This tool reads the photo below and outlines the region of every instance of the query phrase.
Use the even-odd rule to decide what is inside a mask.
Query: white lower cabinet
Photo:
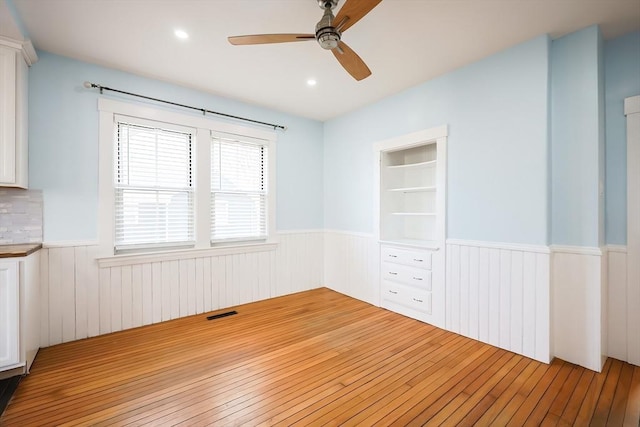
[[[410,317],[438,326],[443,326],[443,315],[444,311],[443,302],[444,288],[440,280],[433,282],[434,270],[440,263],[433,263],[433,258],[438,258],[439,251],[432,249],[409,248],[387,244],[381,244],[381,306]]]
[[[28,373],[39,348],[39,270],[39,251],[25,257],[0,259],[0,378]]]
[[[0,370],[17,366],[19,363],[19,286],[17,278],[18,276],[18,263],[10,261],[4,261],[0,263]]]

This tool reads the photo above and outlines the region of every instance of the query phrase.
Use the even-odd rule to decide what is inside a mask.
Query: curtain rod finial
[[[83,84],[84,87],[88,89],[92,88],[94,85],[91,83],[87,81],[86,80]]]

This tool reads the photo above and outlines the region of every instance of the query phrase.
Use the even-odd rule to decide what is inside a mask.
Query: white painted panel
[[[171,261],[163,261],[161,264],[161,271],[160,275],[161,281],[161,320],[163,321],[170,320],[171,318],[172,297],[171,290],[172,279],[171,274]],[[155,281],[155,274],[154,279]]]
[[[479,256],[480,248],[474,247],[469,247],[469,327],[468,336],[474,339],[479,339],[480,315],[480,294],[479,283],[480,279],[479,274]]]
[[[75,286],[75,339],[81,339],[88,337],[88,293],[88,275],[87,246],[74,247],[74,264],[75,276],[74,280]]]
[[[195,307],[196,313],[204,313],[204,267],[204,258],[197,258],[195,261],[194,273],[195,289],[196,306]]]
[[[529,252],[523,253],[522,278],[522,354],[535,356],[536,332],[536,258],[537,254]]]
[[[212,257],[197,253],[191,259],[182,255],[180,259],[157,261],[142,257],[140,263],[116,264],[99,268],[96,258],[99,253],[99,245],[87,245],[51,247],[42,250],[40,263],[41,303],[41,346],[45,346],[185,316],[323,286],[324,270],[323,266],[324,232],[311,231],[282,234],[277,250],[242,253]],[[366,282],[372,276],[368,270],[371,254],[370,241],[360,237],[354,246],[360,254],[356,258],[358,265],[350,274],[356,279],[356,293],[371,287]]]
[[[152,277],[152,323],[156,323],[162,321],[163,319],[164,291],[162,276],[162,263],[158,262],[151,263]]]
[[[49,314],[50,307],[49,294],[49,250],[44,248],[41,252],[40,261],[40,308],[41,312],[40,321],[40,347],[46,347],[50,345],[49,330],[50,323]]]
[[[608,355],[619,360],[627,361],[628,354],[627,349],[627,269],[626,263],[627,259],[627,254],[623,252],[608,251],[608,343]]]
[[[460,306],[460,333],[465,336],[470,336],[469,331],[469,322],[470,300],[469,271],[470,267],[469,264],[470,260],[469,255],[469,247],[463,245],[460,249],[459,284]]]
[[[511,332],[510,334],[511,325],[511,250],[501,250],[500,251],[500,287],[499,318],[499,339],[500,347],[507,349],[511,349]]]
[[[601,263],[600,256],[571,253],[553,253],[553,262],[553,315],[554,355],[569,362],[574,363],[599,372],[602,368],[601,317]]]
[[[75,328],[76,324],[75,317],[76,314],[75,291],[74,256],[74,248],[70,247],[66,248],[60,248],[60,262],[61,280],[60,284],[62,293],[62,341],[65,342],[75,339]]]
[[[180,277],[179,272],[180,266],[179,261],[168,261],[168,270],[167,285],[169,289],[169,294],[170,298],[169,305],[169,319],[180,318],[180,309],[181,299],[187,298],[185,294],[183,297],[180,293]]]
[[[49,344],[52,345],[61,343],[63,338],[62,329],[62,313],[64,309],[62,294],[62,288],[61,284],[63,279],[62,268],[62,248],[53,248],[49,250],[49,299],[50,303],[49,314]]]
[[[132,327],[138,327],[143,325],[143,315],[144,311],[143,302],[143,288],[142,271],[143,265],[133,265],[131,268],[131,286],[132,308],[132,314],[131,323]]]
[[[461,262],[460,251],[460,246],[456,245],[452,245],[447,256],[451,258],[451,274],[450,279],[447,277],[447,288],[450,289],[449,296],[451,300],[451,304],[449,307],[451,311],[450,319],[450,323],[447,324],[447,329],[460,334],[460,309],[461,305],[460,282],[460,266]]]
[[[483,342],[489,342],[489,286],[489,248],[479,248],[478,267],[478,278],[479,296],[478,305],[479,317],[478,322],[479,324],[478,339]]]
[[[268,252],[262,252],[258,254],[258,299],[261,300],[268,298],[270,294],[270,289],[269,287],[271,275],[271,265],[270,258],[271,254]]]
[[[226,263],[224,256],[211,257],[211,268],[213,277],[212,279],[214,283],[214,292],[212,293],[213,301],[213,311],[221,307],[227,307],[232,305],[230,295],[227,294],[226,287],[226,271],[225,267]]]
[[[123,305],[122,302],[122,267],[112,267],[111,270],[110,292],[111,302],[111,332],[119,331],[122,330]]]
[[[490,248],[489,251],[489,339],[488,343],[489,343],[495,346],[500,346],[500,249]]]
[[[177,314],[171,318],[182,317],[189,315],[189,299],[196,295],[190,295],[189,289],[188,278],[188,260],[183,259],[178,261],[178,282],[176,287],[177,291],[177,296],[179,300],[179,310]]]
[[[536,279],[535,286],[536,290],[535,307],[536,307],[535,314],[535,354],[533,358],[546,363],[550,362],[553,354],[551,346],[553,342],[552,336],[553,332],[551,325],[551,296],[550,255],[542,253],[536,253]]]
[[[110,292],[111,270],[110,268],[104,268],[99,270],[99,283],[100,293],[99,297],[100,307],[100,333],[105,334],[112,331],[111,324],[111,299]],[[53,301],[50,308],[53,309]]]
[[[100,335],[100,298],[99,275],[99,271],[97,263],[95,259],[98,253],[98,246],[95,245],[91,246],[86,246],[86,261],[87,263],[85,273],[86,273],[84,286],[87,288],[87,313],[88,319],[87,332],[89,337]]]
[[[332,237],[325,246],[325,257],[326,263],[325,282],[328,287],[337,291],[372,304],[379,304],[379,284],[377,280],[379,268],[379,247],[371,236],[331,232]]]
[[[141,266],[142,295],[142,324],[147,325],[153,323],[153,309],[154,305],[153,294],[152,264],[146,263]]]
[[[509,348],[513,351],[519,354],[523,354],[523,307],[524,303],[523,298],[523,252],[519,251],[511,251],[511,276],[509,286],[511,290],[510,297],[510,343]]]
[[[121,311],[122,324],[122,329],[130,329],[133,324],[133,303],[132,280],[132,266],[121,266],[121,283],[120,281],[122,313]]]
[[[549,255],[540,248],[523,247],[519,250],[517,245],[510,244],[501,249],[495,242],[482,248],[478,241],[465,245],[464,241],[456,240],[456,244],[447,244],[447,299],[448,318],[447,328],[457,333],[456,326],[460,324],[460,333],[493,345],[549,363],[549,346],[550,336],[548,302],[549,275],[548,264]],[[541,302],[537,298],[547,298],[547,302]]]

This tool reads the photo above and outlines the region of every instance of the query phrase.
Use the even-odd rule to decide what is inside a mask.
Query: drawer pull
[[[418,262],[424,262],[424,260],[422,259],[418,259],[414,258],[413,261]]]
[[[413,298],[413,301],[421,303],[423,302],[423,300],[415,298]]]
[[[388,256],[391,258],[397,258],[397,255],[389,254]]]
[[[421,281],[424,279],[420,277],[413,277],[414,280]]]
[[[396,275],[399,273],[395,272],[389,272],[390,275]]]
[[[397,291],[389,290],[388,291],[389,293],[394,294],[394,295],[398,293]]]

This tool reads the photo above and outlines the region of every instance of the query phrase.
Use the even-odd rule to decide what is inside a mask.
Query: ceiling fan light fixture
[[[327,50],[331,50],[337,47],[341,37],[341,35],[332,24],[335,19],[330,7],[326,7],[323,16],[320,21],[316,25],[316,38],[321,47]]]
[[[321,47],[325,49],[330,50],[334,49],[338,46],[340,39],[340,33],[333,31],[326,31],[320,34],[317,34],[317,40]]]

